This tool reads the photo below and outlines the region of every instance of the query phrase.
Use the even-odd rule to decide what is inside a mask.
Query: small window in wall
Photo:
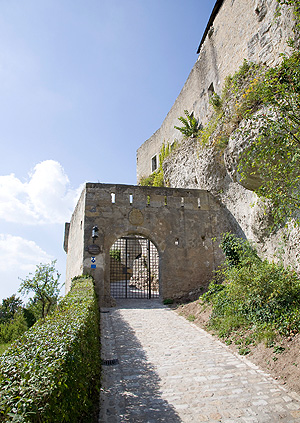
[[[157,157],[156,155],[152,157],[151,162],[151,171],[154,172],[157,168]]]

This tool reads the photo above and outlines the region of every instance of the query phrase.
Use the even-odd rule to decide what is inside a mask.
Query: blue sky
[[[62,273],[61,282],[65,280],[65,254],[62,248],[65,221],[69,221],[82,186],[86,182],[136,184],[136,149],[159,128],[183,86],[197,58],[196,51],[216,0],[28,0],[21,2],[17,0],[0,0],[0,137],[1,149],[0,188],[0,300],[16,292],[22,279],[35,270],[35,265],[57,259],[57,268]]]

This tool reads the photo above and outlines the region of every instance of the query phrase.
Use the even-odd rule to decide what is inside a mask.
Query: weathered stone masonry
[[[228,211],[229,215],[236,221],[237,235],[242,235],[254,242],[260,255],[270,260],[282,260],[285,265],[290,265],[300,272],[300,229],[294,225],[292,220],[287,222],[287,226],[270,234],[271,217],[249,183],[250,179],[241,181],[237,171],[238,158],[242,155],[243,149],[247,143],[237,129],[230,138],[227,146],[222,155],[213,146],[213,134],[211,138],[211,145],[202,146],[196,139],[183,140],[179,131],[174,129],[174,125],[181,126],[177,118],[184,115],[184,110],[193,111],[196,117],[205,125],[210,118],[212,111],[209,101],[210,94],[214,91],[221,94],[226,76],[234,74],[242,64],[244,59],[257,63],[262,63],[272,67],[281,62],[281,53],[289,53],[287,40],[294,35],[293,30],[295,23],[292,7],[282,6],[281,16],[276,16],[276,10],[279,4],[277,0],[218,0],[204,33],[198,50],[199,56],[182,90],[160,128],[146,141],[141,145],[137,152],[137,181],[142,176],[148,177],[152,170],[152,158],[158,155],[163,142],[171,142],[178,137],[178,147],[163,163],[164,178],[169,187],[175,187],[207,190],[215,195]]]
[[[242,64],[244,59],[273,66],[280,61],[280,53],[288,51],[286,40],[293,34],[292,30],[294,23],[292,11],[288,8],[283,8],[281,16],[276,18],[277,0],[218,0],[203,36],[198,50],[199,56],[188,78],[174,104],[159,129],[146,141],[140,146],[137,152],[137,182],[142,176],[147,177],[152,171],[152,159],[155,155],[158,161],[158,155],[163,143],[168,142],[172,143],[175,139],[181,139],[179,131],[174,129],[174,125],[181,126],[178,118],[184,115],[184,110],[193,111],[197,119],[205,125],[211,116],[211,109],[209,103],[209,98],[212,92],[221,93],[226,76],[234,74]]]
[[[101,305],[113,304],[110,295],[110,258],[109,251],[111,247],[118,238],[128,235],[141,235],[151,240],[157,248],[159,254],[160,278],[160,297],[165,298],[173,298],[188,295],[192,292],[199,292],[200,287],[206,287],[210,280],[214,269],[221,262],[221,252],[218,246],[218,242],[213,242],[211,238],[218,237],[220,233],[230,229],[229,221],[224,208],[217,203],[211,194],[203,190],[195,190],[160,188],[87,183],[82,193],[72,217],[70,224],[66,224],[65,241],[65,247],[67,254],[67,268],[66,291],[70,290],[71,278],[82,273],[90,273],[95,279]],[[99,236],[96,243],[100,248],[100,253],[96,257],[96,269],[91,269],[91,255],[86,249],[92,242],[92,229],[96,224],[99,229]]]

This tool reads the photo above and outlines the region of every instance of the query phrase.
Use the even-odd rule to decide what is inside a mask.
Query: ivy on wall
[[[273,228],[284,223],[287,217],[293,216],[299,225],[300,219],[297,215],[300,204],[300,55],[299,50],[296,46],[296,41],[299,40],[300,0],[279,0],[278,14],[280,14],[283,5],[293,6],[296,24],[294,30],[294,38],[288,41],[292,51],[289,55],[283,53],[281,63],[272,69],[264,65],[252,63],[245,60],[239,70],[232,76],[227,76],[221,95],[214,94],[210,100],[214,113],[208,124],[202,130],[199,139],[203,146],[212,147],[223,152],[227,146],[230,136],[235,132],[247,139],[252,138],[250,146],[245,150],[240,159],[238,169],[243,179],[250,174],[259,176],[262,182],[258,188],[254,188],[255,193],[264,200],[269,200],[271,212],[274,222]]]
[[[164,177],[163,167],[162,166],[163,162],[171,153],[177,146],[177,141],[174,141],[171,145],[168,141],[167,143],[164,142],[159,153],[159,168],[148,177],[142,177],[139,182],[139,185],[144,186],[148,186],[163,187],[165,186]]]

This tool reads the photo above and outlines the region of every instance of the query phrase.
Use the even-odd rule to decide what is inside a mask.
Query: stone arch
[[[187,297],[191,299],[196,298],[207,286],[217,265],[223,260],[223,255],[214,242],[214,238],[220,239],[220,234],[233,229],[224,210],[224,209],[211,193],[203,190],[152,187],[87,183],[77,204],[70,223],[66,225],[65,246],[67,253],[67,265],[66,292],[69,289],[72,277],[84,273],[91,274],[94,278],[100,304],[106,307],[114,304],[110,294],[110,248],[117,239],[127,235],[142,236],[150,240],[156,247],[159,255],[159,294],[162,299],[173,299]],[[98,237],[94,239],[92,233],[96,225],[98,229]]]

